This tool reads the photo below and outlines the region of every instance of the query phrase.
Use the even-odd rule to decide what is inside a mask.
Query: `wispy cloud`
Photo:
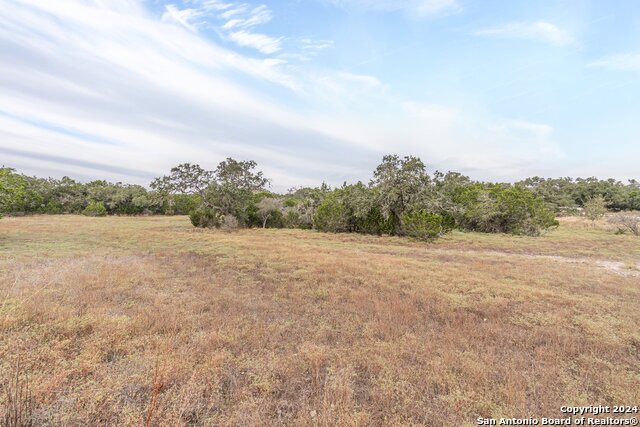
[[[191,31],[196,32],[198,27],[202,22],[199,20],[202,15],[202,11],[191,8],[179,9],[174,5],[166,5],[166,11],[161,18],[165,21],[175,21]]]
[[[640,53],[619,53],[600,59],[589,64],[592,67],[599,67],[619,70],[636,71],[640,71]]]
[[[140,7],[140,3],[127,1],[67,0],[64,9],[51,2],[23,0],[6,4],[0,18],[0,44],[9,48],[0,50],[0,150],[3,162],[31,173],[129,180],[144,184],[178,162],[195,161],[210,168],[226,156],[255,159],[274,181],[276,189],[326,180],[337,185],[345,180],[367,179],[370,170],[385,152],[421,155],[428,163],[466,170],[487,169],[495,176],[512,173],[520,164],[533,163],[548,156],[555,145],[543,124],[520,132],[512,125],[505,130],[486,127],[489,118],[449,107],[412,101],[394,95],[379,77],[333,69],[319,69],[308,63],[295,69],[284,66],[279,58],[256,59],[223,47],[202,35],[194,11],[177,15],[197,30],[164,21]],[[225,23],[245,16],[233,3],[203,2],[211,11],[227,13]],[[320,42],[310,50],[326,48],[331,42]],[[236,31],[244,31],[238,22]]]
[[[282,49],[281,45],[283,37],[276,38],[267,36],[266,35],[243,30],[242,30],[229,33],[228,38],[240,46],[245,47],[250,47],[256,49],[265,54],[270,54],[278,52]]]
[[[301,48],[305,54],[314,56],[320,52],[326,49],[330,48],[334,46],[334,40],[315,40],[308,38],[304,38],[300,40]]]
[[[242,5],[221,15],[229,20],[221,28],[225,30],[230,30],[238,28],[243,28],[245,29],[250,28],[267,23],[272,20],[272,14],[269,8],[265,5],[261,5],[248,11],[246,5]]]
[[[531,22],[513,22],[498,26],[483,29],[474,33],[474,35],[495,37],[511,39],[520,39],[544,42],[558,47],[573,46],[577,45],[575,38],[567,31],[560,28],[554,24],[543,20]]]
[[[333,40],[315,40],[308,37],[290,40],[284,36],[274,36],[258,31],[257,28],[270,22],[273,18],[273,13],[267,5],[256,5],[240,2],[223,2],[215,0],[191,0],[185,7],[174,4],[165,5],[165,11],[162,16],[163,21],[176,23],[195,33],[209,29],[213,29],[222,39],[232,42],[241,47],[254,49],[265,55],[277,54],[284,61],[292,59],[303,61],[308,61],[314,58],[323,50],[333,46]],[[284,45],[288,41],[286,52]]]
[[[204,0],[195,0],[190,3],[190,6],[181,8],[174,4],[165,5],[165,12],[162,16],[162,20],[175,22],[194,32],[211,27],[217,30],[224,38],[233,42],[242,47],[253,48],[264,54],[272,54],[282,50],[282,43],[285,38],[281,36],[275,37],[254,31],[254,28],[267,23],[272,20],[272,11],[265,5],[252,6],[246,3],[210,1]]]
[[[356,7],[364,9],[383,11],[405,11],[410,13],[414,16],[423,17],[428,17],[436,15],[456,13],[462,11],[462,7],[457,0],[328,0],[332,3],[344,7]]]

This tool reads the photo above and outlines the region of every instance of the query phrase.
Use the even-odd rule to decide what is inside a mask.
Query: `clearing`
[[[538,238],[456,232],[431,245],[400,238],[328,234],[299,230],[253,229],[231,233],[193,228],[186,217],[122,217],[38,216],[0,219],[0,381],[11,389],[10,376],[27,377],[34,398],[32,415],[36,425],[392,425],[473,426],[477,417],[561,417],[560,405],[640,405],[640,239],[610,232],[575,219],[564,219],[558,229]]]

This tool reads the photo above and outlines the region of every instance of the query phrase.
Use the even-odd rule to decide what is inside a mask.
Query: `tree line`
[[[366,234],[408,236],[425,240],[435,239],[455,229],[461,230],[536,236],[558,225],[555,216],[580,209],[598,196],[607,208],[614,210],[640,210],[640,185],[636,180],[625,184],[614,180],[530,178],[514,184],[478,182],[456,172],[436,172],[429,174],[423,162],[417,157],[386,155],[373,172],[371,182],[350,184],[332,188],[325,184],[315,187],[293,188],[285,194],[277,194],[268,190],[269,180],[258,170],[255,161],[239,161],[229,158],[220,163],[215,170],[206,170],[198,165],[186,163],[172,168],[169,174],[153,180],[148,191],[144,186],[109,182],[101,180],[82,183],[67,177],[60,179],[28,177],[8,168],[0,168],[0,213],[14,215],[38,213],[45,214],[62,214],[69,213],[96,216],[111,215],[172,214],[189,215],[193,226],[232,229],[243,227],[298,228],[334,232],[353,232]]]

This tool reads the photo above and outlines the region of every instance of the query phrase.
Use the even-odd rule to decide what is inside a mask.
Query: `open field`
[[[640,405],[640,238],[610,232],[575,219],[564,219],[560,228],[538,239],[457,232],[431,245],[398,238],[331,234],[294,230],[244,230],[234,233],[193,228],[186,217],[118,217],[38,216],[0,219],[0,379],[5,385],[18,368],[27,375],[34,398],[33,416],[37,425],[240,425],[417,425],[446,426],[475,425],[476,417],[560,416],[560,405]]]

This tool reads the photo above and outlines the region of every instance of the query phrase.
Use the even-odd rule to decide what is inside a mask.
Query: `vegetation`
[[[0,407],[0,419],[2,427],[34,427],[34,422],[32,409],[33,399],[29,385],[28,378],[24,378],[20,365],[10,367],[14,375],[8,378],[3,378],[1,394],[3,394],[2,399],[3,404]]]
[[[401,219],[402,228],[408,236],[416,238],[420,240],[432,240],[441,236],[449,232],[453,228],[450,220],[440,214],[428,212],[424,210],[413,210],[415,211],[404,212]]]
[[[632,214],[622,213],[624,214],[613,215],[608,219],[609,223],[617,227],[617,231],[620,235],[626,232],[630,232],[636,236],[640,236],[640,215],[636,214]]]
[[[91,202],[81,213],[86,216],[98,217],[107,216],[107,210],[102,202]]]
[[[79,213],[95,216],[107,215],[176,214],[189,215],[194,227],[235,229],[256,227],[314,229],[327,232],[350,232],[379,235],[406,236],[422,240],[434,240],[454,230],[537,236],[558,225],[555,216],[582,210],[594,223],[608,211],[625,211],[640,208],[640,183],[632,180],[626,185],[614,180],[578,179],[551,179],[531,178],[515,184],[475,182],[456,172],[429,174],[424,163],[418,157],[387,155],[376,168],[369,183],[346,184],[333,189],[323,183],[320,187],[294,189],[285,194],[276,194],[268,191],[269,180],[258,170],[255,162],[226,159],[214,170],[206,170],[198,165],[186,163],[172,168],[169,174],[155,179],[148,190],[139,185],[115,184],[98,180],[82,184],[67,177],[58,180],[27,177],[7,168],[0,169],[0,212],[8,215]]]
[[[613,179],[601,180],[594,178],[579,178],[575,179],[569,178],[547,179],[535,177],[526,179],[519,184],[530,190],[535,194],[543,199],[551,209],[558,213],[571,214],[584,207],[588,201],[600,196],[604,199],[606,208],[613,211],[634,210],[640,210],[640,183],[636,180],[629,180],[627,184]]]
[[[250,161],[239,161],[229,158],[219,164],[218,168],[214,171],[206,171],[199,166],[186,163],[173,168],[170,175],[157,178],[150,186],[159,193],[170,196],[174,194],[195,194],[199,195],[200,204],[197,208],[196,221],[192,220],[193,225],[203,227],[220,227],[224,221],[224,217],[234,217],[240,226],[250,226],[250,213],[254,205],[254,194],[263,190],[268,183],[267,179],[263,177],[262,172],[254,172],[257,163]]]
[[[599,195],[588,199],[584,204],[584,213],[586,217],[592,221],[592,223],[604,217],[607,212],[606,202],[603,196]]]
[[[586,405],[640,402],[640,330],[640,247],[636,236],[612,234],[606,221],[597,221],[594,228],[587,218],[561,217],[559,229],[534,239],[499,234],[452,232],[430,245],[398,237],[321,233],[302,230],[242,229],[233,233],[193,227],[184,216],[111,216],[97,220],[82,215],[9,217],[0,220],[0,415],[16,414],[36,426],[237,426],[473,426],[477,417],[558,417],[559,404]]]
[[[24,177],[16,174],[13,169],[7,168],[0,168],[0,219],[4,213],[10,213],[15,211],[17,207],[21,205],[25,197],[25,188],[26,186]]]

